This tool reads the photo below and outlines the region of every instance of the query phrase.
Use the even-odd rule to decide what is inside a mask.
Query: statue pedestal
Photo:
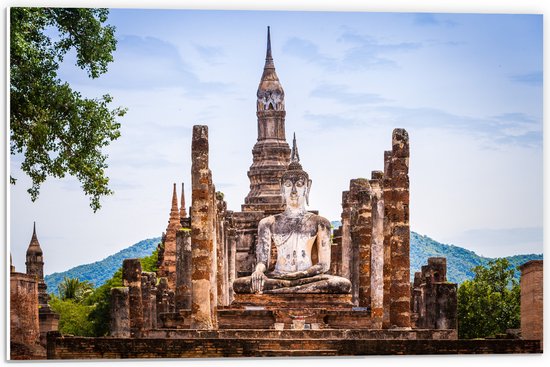
[[[219,328],[224,329],[265,329],[288,330],[298,330],[335,329],[339,328],[360,329],[372,327],[371,310],[353,307],[351,294],[321,294],[289,293],[287,294],[236,294],[233,303],[227,307],[218,308]]]
[[[284,293],[280,294],[235,294],[235,298],[230,307],[244,309],[254,309],[277,310],[293,308],[302,309],[320,308],[325,309],[351,309],[353,306],[351,294],[329,294],[295,293]]]

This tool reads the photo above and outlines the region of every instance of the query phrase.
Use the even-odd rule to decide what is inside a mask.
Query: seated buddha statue
[[[282,213],[264,218],[259,222],[256,252],[257,263],[251,276],[239,278],[234,281],[233,288],[236,293],[334,293],[341,294],[350,292],[351,284],[349,280],[342,277],[326,274],[330,267],[331,251],[330,222],[325,218],[307,211],[306,207],[312,182],[300,163],[295,139],[294,139],[290,165],[281,178],[281,189],[285,204],[285,209]],[[273,244],[277,249],[277,257],[273,271],[267,272]],[[312,250],[317,252],[317,263],[313,264]]]

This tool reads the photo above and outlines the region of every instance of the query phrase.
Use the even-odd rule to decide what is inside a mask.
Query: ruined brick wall
[[[521,278],[520,282],[521,290],[521,327],[522,337],[525,339],[543,340],[543,260],[533,260],[524,264],[520,267],[521,273]]]
[[[39,314],[38,291],[37,282],[34,276],[27,275],[22,273],[12,272],[10,275],[10,342],[28,345],[34,345],[38,344],[40,335],[39,322]]]
[[[413,327],[429,329],[457,329],[457,284],[453,283],[447,283],[446,272],[446,258],[442,257],[433,257],[428,259],[428,264],[421,267],[421,272],[416,272],[412,289],[411,313],[412,312]]]
[[[61,337],[50,333],[48,343],[48,359],[95,359],[106,358],[110,359],[129,358],[187,358],[232,357],[328,356],[373,355],[479,354],[506,353],[542,353],[540,341],[495,339],[491,340],[435,340],[417,335],[411,335],[415,339],[389,339],[382,334],[378,337],[364,338],[351,336],[344,338],[333,338],[325,336],[323,330],[304,332],[293,330],[289,332],[280,331],[266,338],[264,332],[243,336],[244,332],[240,331],[241,337],[224,337],[222,333],[212,331],[198,338],[194,335],[186,338],[174,338],[172,334],[168,337],[140,339]]]

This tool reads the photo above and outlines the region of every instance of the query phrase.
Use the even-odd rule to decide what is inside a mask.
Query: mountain
[[[411,276],[412,281],[415,271],[420,271],[422,265],[427,264],[428,257],[446,257],[447,261],[447,278],[449,282],[457,283],[461,283],[466,280],[473,278],[474,274],[472,268],[479,265],[485,265],[494,258],[481,257],[474,252],[457,246],[442,244],[426,236],[411,232],[410,262]],[[530,260],[535,260],[543,259],[543,254],[525,254],[506,257],[514,268]],[[516,271],[516,278],[519,280],[520,271]]]
[[[57,294],[57,285],[62,282],[64,277],[73,278],[77,278],[81,281],[89,281],[96,286],[100,286],[113,276],[113,275],[122,265],[123,259],[134,258],[139,258],[151,255],[161,240],[159,237],[143,240],[108,257],[100,261],[88,264],[80,265],[63,272],[50,274],[45,276],[45,282],[48,288],[48,292]]]
[[[449,282],[460,283],[473,277],[474,273],[470,270],[475,266],[487,264],[493,258],[482,257],[473,252],[457,246],[442,244],[426,236],[411,232],[410,262],[411,280],[414,276],[414,272],[420,271],[422,265],[427,264],[427,258],[441,256],[447,258],[447,278]],[[100,286],[114,274],[117,269],[121,267],[123,259],[144,257],[150,255],[160,241],[160,237],[141,241],[104,259],[90,264],[81,265],[66,271],[45,276],[45,281],[50,292],[57,293],[57,286],[65,276],[72,278],[77,278],[82,281],[86,280],[91,282],[96,286]],[[507,257],[514,268],[530,260],[543,258],[543,254],[526,254]],[[332,222],[333,227],[338,227],[340,222]],[[515,273],[519,279],[519,271]]]

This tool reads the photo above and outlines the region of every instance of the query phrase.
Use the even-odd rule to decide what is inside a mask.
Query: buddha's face
[[[307,202],[307,196],[309,192],[309,183],[306,177],[302,175],[287,177],[282,183],[282,192],[286,205],[292,208],[300,208],[304,207]]]

